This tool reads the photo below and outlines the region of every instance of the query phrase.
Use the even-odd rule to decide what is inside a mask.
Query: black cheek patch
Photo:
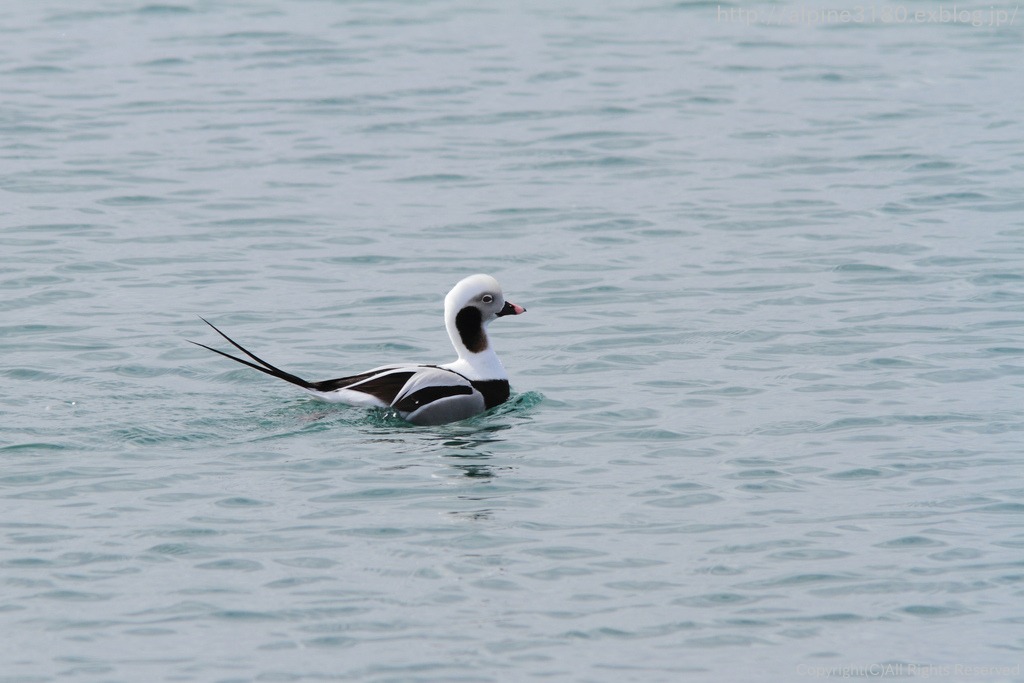
[[[468,350],[474,353],[482,352],[488,348],[488,341],[482,326],[482,315],[478,308],[467,306],[460,310],[456,317],[456,326],[463,344]]]

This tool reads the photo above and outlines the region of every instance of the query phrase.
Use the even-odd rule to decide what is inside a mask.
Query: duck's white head
[[[504,369],[490,345],[486,332],[487,325],[496,318],[508,315],[518,315],[525,312],[524,308],[505,300],[500,285],[495,278],[484,274],[476,274],[460,280],[445,297],[445,324],[453,345],[459,356],[459,361],[448,366],[459,371],[467,370],[472,379],[505,378]]]

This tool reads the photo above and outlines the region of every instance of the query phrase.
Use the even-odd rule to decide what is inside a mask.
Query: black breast
[[[510,397],[510,386],[508,380],[485,380],[472,382],[473,387],[479,391],[483,396],[486,408],[490,409],[505,402]]]

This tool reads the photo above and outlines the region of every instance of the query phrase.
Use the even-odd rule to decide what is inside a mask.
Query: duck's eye
[[[489,294],[486,294],[481,297],[481,301],[488,304],[493,302],[493,296]]]

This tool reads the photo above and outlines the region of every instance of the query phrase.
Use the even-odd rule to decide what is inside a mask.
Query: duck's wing
[[[364,406],[392,407],[404,418],[417,424],[436,424],[460,419],[483,411],[485,404],[482,396],[468,379],[455,372],[434,366],[416,365],[397,365],[380,367],[362,374],[314,383],[308,390],[321,400]]]
[[[410,380],[420,370],[420,366],[410,365],[393,365],[380,367],[355,375],[311,383],[307,390],[321,400],[359,406],[388,407],[394,403]]]
[[[451,370],[434,366],[421,366],[418,370],[408,381],[392,404],[403,418],[415,424],[428,425],[441,424],[462,420],[482,412],[488,408],[484,396],[468,378]]]

